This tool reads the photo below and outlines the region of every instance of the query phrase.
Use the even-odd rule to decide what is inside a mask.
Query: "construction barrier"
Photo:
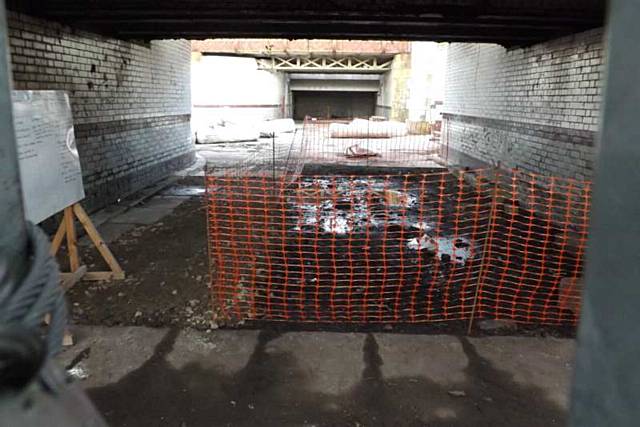
[[[478,170],[460,173],[442,172],[393,175],[378,175],[268,176],[207,176],[208,229],[212,276],[211,288],[217,316],[228,321],[255,320],[327,323],[421,323],[492,318],[532,324],[575,324],[580,311],[580,287],[590,211],[590,186],[588,182],[493,170]]]

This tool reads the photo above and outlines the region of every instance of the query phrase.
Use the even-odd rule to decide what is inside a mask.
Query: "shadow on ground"
[[[479,355],[472,343],[464,337],[459,338],[468,362],[465,372],[466,381],[446,387],[425,377],[406,377],[384,378],[381,369],[383,362],[375,336],[368,333],[363,346],[363,369],[359,382],[346,394],[333,395],[310,391],[309,378],[290,351],[275,351],[268,344],[281,336],[281,331],[262,330],[252,354],[244,368],[232,375],[217,369],[205,369],[200,363],[191,363],[180,369],[175,368],[165,359],[172,350],[179,333],[178,329],[173,329],[164,336],[152,355],[141,367],[114,383],[89,390],[89,394],[112,426],[299,426],[303,425],[328,426],[537,426],[565,425],[566,412],[545,398],[542,390],[534,386],[524,386],[515,382],[511,374],[496,368],[488,361]]]

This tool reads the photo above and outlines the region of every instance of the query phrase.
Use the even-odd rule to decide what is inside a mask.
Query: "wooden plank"
[[[87,271],[85,266],[81,266],[80,270],[85,267],[85,270],[81,278],[82,280],[91,281],[121,280],[125,278],[124,272],[121,273],[109,271],[95,272],[97,271]],[[61,277],[63,280],[63,287],[65,281],[72,279],[77,272],[75,273],[61,273]]]
[[[113,272],[112,279],[124,279],[124,272],[123,270],[94,225],[80,204],[73,204],[73,211],[96,247]],[[88,275],[86,280],[94,280],[92,279],[88,279]],[[99,281],[104,279],[95,279]]]
[[[92,281],[115,280],[122,280],[126,277],[124,272],[116,272],[106,271],[104,272],[87,272],[83,278],[83,280]]]
[[[67,243],[67,248],[69,256],[70,265],[70,269],[73,273],[79,269],[80,265],[75,228],[74,219],[74,213],[72,207],[67,207],[64,211],[64,219],[66,231]]]
[[[59,249],[66,232],[66,228],[64,219],[62,219],[52,241],[50,249],[50,255],[55,256]]]
[[[84,264],[75,271],[71,273],[61,273],[62,282],[61,286],[64,292],[68,291],[71,288],[79,281],[82,279],[87,272],[87,268]]]
[[[74,345],[74,340],[73,336],[70,332],[69,330],[65,330],[63,338],[63,343],[61,344],[65,347],[68,347]]]
[[[73,336],[69,330],[65,329],[63,337],[63,340],[62,345],[65,347],[71,346],[74,344],[74,340]],[[50,314],[46,314],[44,318],[44,322],[47,326],[50,325],[51,321],[51,316]]]

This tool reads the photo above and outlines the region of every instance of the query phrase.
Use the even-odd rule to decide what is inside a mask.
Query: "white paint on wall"
[[[391,113],[392,97],[392,83],[391,72],[389,71],[384,74],[381,79],[380,88],[377,98],[376,114],[382,116],[389,118]]]
[[[407,102],[407,106],[410,120],[427,120],[432,121],[441,119],[434,114],[430,107],[437,101],[443,101],[445,92],[446,62],[448,44],[444,43],[426,42],[412,42],[411,47],[411,75],[408,83],[409,95]]]
[[[258,69],[257,61],[253,58],[221,56],[195,56],[192,60],[192,128],[195,129],[201,125],[223,119],[238,122],[258,122],[263,120],[282,117],[282,108],[285,85],[283,73],[263,70]]]
[[[391,108],[406,108],[408,112],[408,119],[414,121],[423,120],[434,121],[440,119],[440,110],[430,108],[437,101],[444,101],[445,93],[445,85],[448,43],[422,42],[411,42],[410,75],[406,84],[406,97],[399,97],[399,92],[405,90],[398,87],[400,74],[398,63],[394,60],[395,67],[390,71],[384,74],[381,80],[381,89],[378,95],[377,104],[377,114],[391,116]]]

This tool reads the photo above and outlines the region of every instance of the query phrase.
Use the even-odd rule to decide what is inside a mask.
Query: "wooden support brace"
[[[73,336],[67,327],[64,332],[62,345],[65,347],[71,346],[75,343],[74,342]],[[51,322],[51,316],[50,314],[46,314],[43,320],[45,325],[49,326]]]
[[[62,220],[52,241],[50,252],[51,256],[55,256],[57,253],[66,234],[66,229],[65,222],[66,221]]]
[[[80,265],[76,234],[75,230],[74,215],[72,207],[68,207],[64,209],[64,216],[63,221],[65,224],[66,231],[67,249],[69,255],[70,267],[71,272],[75,272],[79,269]]]
[[[70,272],[60,273],[63,280],[62,285],[65,291],[69,289],[76,283],[82,279],[95,281],[106,280],[121,280],[125,278],[125,273],[103,239],[87,214],[80,204],[77,203],[69,207],[65,208],[63,219],[60,224],[52,241],[50,252],[54,257],[58,251],[66,235],[68,255],[69,253]],[[88,236],[110,268],[110,271],[98,272],[88,272],[86,266],[81,266],[77,244],[77,239],[75,229],[75,221],[76,217],[86,231]]]
[[[52,257],[57,254],[66,235],[67,248],[71,272],[61,273],[61,286],[64,292],[67,291],[82,279],[89,280],[120,280],[125,278],[125,273],[103,239],[87,214],[80,204],[77,203],[64,209],[63,218],[53,238],[50,250]],[[80,260],[75,229],[75,217],[80,222],[89,237],[112,271],[88,272],[85,265],[80,266]],[[63,340],[63,346],[73,345],[73,335],[66,329]],[[48,324],[48,315],[44,322]]]
[[[111,270],[109,279],[113,279],[120,280],[125,278],[125,273],[101,236],[80,204],[73,204],[73,211],[80,222],[86,231],[89,237],[105,261],[109,266]],[[84,277],[88,280],[108,280],[101,278],[99,274],[95,279],[90,279],[90,274],[89,273]]]
[[[84,278],[87,273],[87,268],[84,264],[75,271],[70,273],[61,273],[62,282],[61,286],[65,292],[75,285],[79,281]]]

